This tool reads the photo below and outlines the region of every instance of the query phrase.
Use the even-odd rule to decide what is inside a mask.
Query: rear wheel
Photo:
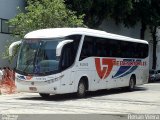
[[[49,98],[50,96],[50,94],[44,93],[39,93],[39,95],[43,98]]]
[[[135,79],[136,78],[132,77],[131,76],[128,89],[129,91],[133,91],[135,88]]]
[[[84,81],[82,79],[79,83],[77,91],[77,97],[81,98],[85,97],[86,93],[86,85]]]

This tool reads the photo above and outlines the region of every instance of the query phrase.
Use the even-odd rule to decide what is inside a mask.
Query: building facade
[[[6,49],[5,47],[8,43],[9,41],[13,39],[13,37],[11,35],[11,27],[10,29],[7,23],[8,20],[14,17],[19,13],[17,9],[17,7],[21,7],[19,8],[24,9],[25,4],[24,0],[0,0],[0,67],[8,66],[9,64],[7,60],[8,59],[4,59],[2,54],[4,53]]]

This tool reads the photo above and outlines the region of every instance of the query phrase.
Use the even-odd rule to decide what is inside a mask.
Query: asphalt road
[[[80,114],[88,114],[93,116],[87,117],[91,119],[96,117],[101,118],[101,120],[106,117],[108,118],[113,116],[118,118],[120,120],[125,118],[123,117],[127,118],[126,115],[133,114],[160,114],[160,82],[156,82],[158,83],[151,83],[136,87],[136,90],[132,92],[127,92],[123,90],[119,89],[110,90],[106,90],[94,92],[90,92],[88,93],[86,98],[82,99],[78,99],[72,94],[51,96],[49,99],[45,99],[41,98],[38,94],[34,93],[21,93],[10,95],[0,95],[0,114],[4,115],[7,114],[43,114],[45,117],[45,114]],[[106,116],[106,114],[111,114],[110,116]],[[65,117],[62,115],[60,115],[60,117]],[[23,120],[29,120],[27,118]],[[84,118],[82,116],[81,119]],[[68,120],[72,120],[71,118]],[[74,116],[71,117],[74,118]]]

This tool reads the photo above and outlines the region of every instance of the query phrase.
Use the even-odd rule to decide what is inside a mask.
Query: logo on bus
[[[17,78],[19,80],[31,80],[33,77],[32,76],[28,76],[18,75]]]
[[[95,58],[96,69],[98,74],[101,79],[106,79],[108,77],[112,70],[114,63],[113,65],[114,62],[113,61],[117,60],[115,59],[108,59],[104,58],[100,59],[101,58]]]
[[[114,58],[95,58],[95,64],[97,73],[101,80],[102,79],[106,79],[110,74],[114,66],[119,66],[118,71],[115,73],[116,74],[111,77],[114,78],[118,78],[123,77],[131,73],[137,69],[139,65],[140,66],[146,66],[146,62],[144,60],[143,63],[141,59],[123,59],[122,61],[118,61]]]

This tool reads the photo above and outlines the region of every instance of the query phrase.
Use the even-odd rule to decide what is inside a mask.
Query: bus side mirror
[[[63,40],[65,41],[61,41],[60,44],[59,42],[56,48],[56,55],[58,58],[61,54],[62,49],[64,46],[65,45],[69,43],[73,42],[73,40]]]
[[[21,39],[20,41],[13,42],[9,47],[9,56],[13,56],[13,54],[14,48],[22,43]]]

